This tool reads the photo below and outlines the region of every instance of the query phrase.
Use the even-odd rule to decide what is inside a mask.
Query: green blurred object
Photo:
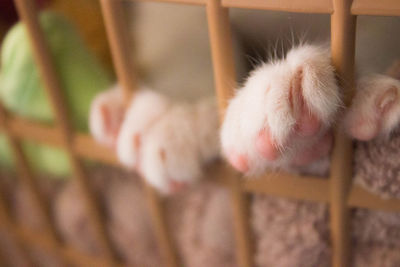
[[[73,128],[82,132],[88,132],[88,114],[91,102],[96,94],[108,88],[112,82],[111,76],[88,49],[72,24],[60,15],[46,10],[40,14],[40,21],[57,70]],[[4,40],[1,53],[0,92],[0,99],[7,110],[22,117],[41,122],[51,124],[54,120],[54,116],[39,74],[34,61],[25,27],[19,22],[8,32]],[[70,167],[66,155],[62,150],[44,145],[40,145],[29,142],[24,142],[24,149],[33,167],[38,170],[59,176],[69,175]],[[10,166],[13,161],[3,135],[0,139],[0,163]]]

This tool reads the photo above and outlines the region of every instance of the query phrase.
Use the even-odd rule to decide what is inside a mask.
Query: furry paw
[[[353,102],[346,115],[344,123],[347,133],[352,137],[358,140],[365,141],[371,140],[380,136],[389,136],[392,131],[399,127],[400,121],[400,81],[391,77],[382,75],[370,75],[360,80]]]
[[[157,121],[148,133],[144,138],[141,156],[140,171],[147,180],[160,191],[164,193],[172,193],[178,191],[185,186],[198,180],[203,174],[203,168],[206,163],[214,159],[218,154],[218,123],[215,104],[202,102],[194,106],[186,105],[177,105],[173,107]],[[214,115],[209,117],[210,112]]]
[[[91,104],[89,115],[89,128],[91,133],[96,141],[109,147],[114,147],[119,131],[120,125],[122,122],[124,112],[123,109],[123,99],[122,90],[118,86],[114,86],[114,87],[97,95]]]
[[[251,73],[244,86],[231,101],[227,109],[226,115],[221,132],[221,139],[223,154],[236,169],[249,175],[258,174],[268,168],[283,168],[291,164],[294,159],[305,150],[308,155],[313,156],[305,162],[312,161],[314,157],[318,158],[322,156],[318,151],[310,151],[318,142],[331,143],[329,137],[325,137],[341,104],[339,89],[335,79],[334,70],[330,63],[329,49],[321,46],[304,45],[290,50],[285,59],[263,64]],[[321,152],[327,153],[325,149],[321,149]],[[295,159],[297,163],[303,163]]]
[[[135,94],[126,112],[124,111],[121,90],[116,87],[99,95],[92,104],[90,120],[91,132],[98,141],[106,145],[114,146],[118,157],[121,163],[128,168],[140,172],[146,180],[160,191],[166,193],[175,192],[201,177],[203,165],[217,157],[219,149],[218,142],[218,122],[216,105],[214,100],[201,101],[193,105],[172,105],[167,98],[153,91],[142,89]]]
[[[147,135],[151,128],[167,111],[171,106],[171,104],[167,98],[156,92],[146,89],[139,91],[134,95],[126,113],[120,129],[120,133],[118,137],[116,148],[117,155],[122,164],[131,169],[137,169],[140,164],[141,153],[143,138]]]

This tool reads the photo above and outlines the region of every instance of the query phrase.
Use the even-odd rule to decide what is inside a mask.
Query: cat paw
[[[146,88],[136,91],[128,107],[125,111],[122,89],[118,85],[113,88],[99,94],[92,103],[90,112],[89,123],[91,133],[98,142],[115,149],[118,158],[123,165],[130,169],[135,169],[138,163],[142,137],[148,130],[166,111],[170,107],[170,103],[168,99],[160,94]]]
[[[365,77],[359,81],[354,99],[345,117],[344,126],[347,133],[352,137],[361,141],[368,141],[380,136],[387,136],[400,125],[400,81],[385,75],[375,75],[377,74]]]
[[[140,163],[142,145],[144,136],[146,136],[155,123],[162,118],[162,117],[168,110],[172,106],[168,98],[154,91],[146,89],[142,89],[134,94],[133,98],[126,111],[124,119],[120,128],[120,132],[116,144],[116,153],[121,163],[125,166],[131,169],[137,169]]]
[[[123,97],[122,90],[118,86],[114,86],[114,87],[110,89],[98,94],[92,102],[89,113],[89,128],[92,135],[96,141],[100,143],[109,147],[114,147],[116,140],[118,136],[121,123],[122,123],[124,111],[123,108]]]
[[[161,192],[166,193],[176,192],[199,179],[203,174],[203,166],[218,157],[219,153],[218,126],[217,107],[214,99],[207,99],[192,105],[183,105],[171,104],[167,98],[160,94],[151,90],[143,89],[135,93],[125,112],[123,105],[123,96],[120,88],[116,87],[98,95],[92,104],[90,118],[91,132],[97,141],[115,148],[118,159],[127,168],[139,172],[147,181]]]
[[[326,137],[327,131],[333,123],[338,110],[341,105],[341,99],[333,68],[330,63],[329,49],[322,46],[304,45],[290,50],[284,59],[264,64],[252,72],[243,87],[229,103],[221,131],[221,140],[223,154],[235,169],[250,175],[258,174],[269,168],[284,168],[293,162],[301,164],[301,160],[295,159],[305,150],[310,157],[321,154],[318,151],[314,152],[309,150],[319,142],[329,143],[329,137]]]
[[[207,103],[200,103],[194,106],[186,105],[177,105],[173,107],[157,121],[148,133],[144,136],[139,169],[140,172],[147,181],[161,192],[166,194],[176,192],[200,179],[203,175],[203,166],[218,156],[218,125],[216,105]],[[211,117],[207,116],[212,113]]]

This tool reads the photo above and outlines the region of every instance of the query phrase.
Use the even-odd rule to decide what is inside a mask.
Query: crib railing
[[[20,179],[29,189],[35,210],[45,225],[46,234],[38,234],[16,223],[8,212],[4,201],[0,201],[0,226],[9,232],[19,244],[28,244],[41,247],[71,263],[82,266],[118,266],[122,265],[115,257],[106,232],[104,222],[95,197],[90,188],[80,159],[87,158],[114,165],[119,165],[114,155],[107,149],[95,143],[91,137],[72,130],[65,107],[59,81],[42,31],[39,26],[37,10],[33,0],[15,0],[18,12],[28,31],[35,58],[56,118],[54,126],[50,126],[32,122],[8,113],[0,105],[0,130],[6,134],[15,157]],[[400,200],[384,200],[351,183],[352,173],[352,148],[350,140],[337,130],[332,158],[331,172],[329,179],[323,180],[313,177],[298,177],[294,175],[282,173],[267,173],[258,179],[241,179],[240,175],[223,163],[210,170],[219,174],[217,181],[230,189],[235,234],[237,246],[237,261],[239,266],[248,267],[252,266],[252,248],[249,229],[248,194],[257,193],[325,203],[330,204],[331,234],[333,253],[332,262],[335,267],[349,266],[351,252],[350,247],[349,210],[351,206],[390,211],[400,211]],[[396,0],[258,0],[155,0],[153,1],[206,6],[215,83],[219,107],[219,115],[222,120],[228,100],[232,95],[236,80],[229,18],[228,14],[231,7],[309,13],[323,13],[331,15],[331,38],[332,60],[344,88],[346,105],[350,103],[353,91],[356,21],[357,15],[381,15],[400,16],[400,3]],[[46,202],[39,193],[35,177],[21,148],[21,141],[26,139],[64,148],[68,155],[76,181],[79,185],[91,222],[102,250],[101,256],[93,257],[63,243],[59,239]],[[100,0],[116,72],[127,99],[135,92],[136,84],[135,72],[130,56],[125,24],[122,14],[121,0]],[[155,190],[145,184],[147,198],[155,232],[167,266],[179,266],[178,258],[166,225],[162,200]]]

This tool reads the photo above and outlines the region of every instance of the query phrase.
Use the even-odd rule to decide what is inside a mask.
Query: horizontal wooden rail
[[[38,233],[28,228],[14,224],[5,224],[2,217],[0,220],[0,226],[5,230],[12,232],[17,237],[19,241],[32,246],[36,246],[42,249],[62,256],[66,260],[75,264],[79,264],[79,266],[105,266],[106,263],[110,267],[112,263],[109,262],[107,258],[102,257],[98,255],[90,255],[86,253],[80,251],[70,246],[61,246],[57,243],[53,241],[51,237],[47,234],[42,233]],[[111,266],[121,267],[124,265],[119,264],[115,265]]]
[[[31,121],[17,116],[14,116],[7,119],[3,119],[3,123],[0,123],[0,132],[4,131],[7,124],[9,130],[12,135],[19,138],[33,141],[57,147],[62,148],[64,143],[62,134],[60,129],[53,126]],[[73,149],[79,156],[95,160],[117,166],[119,163],[113,151],[106,147],[99,145],[90,135],[81,133],[72,134],[72,145]]]
[[[242,182],[243,186],[242,188],[247,192],[265,194],[297,199],[328,203],[329,201],[329,180],[327,179],[312,177],[308,177],[298,176],[286,173],[281,172],[277,173],[268,173],[258,178],[247,179]]]
[[[179,4],[196,5],[204,5],[206,4],[206,0],[129,0],[127,1],[138,2],[152,2],[169,3]]]
[[[366,15],[387,16],[400,16],[400,1],[396,0],[354,0],[351,9],[351,13],[355,15]]]
[[[348,205],[352,207],[365,208],[384,211],[391,212],[400,212],[400,199],[385,199],[377,195],[372,193],[357,185],[353,185],[352,190],[351,188],[350,195],[348,201]]]
[[[333,6],[331,0],[222,0],[222,6],[226,7],[243,8],[262,10],[285,11],[289,12],[304,13],[324,13],[329,14],[333,12]]]
[[[243,178],[243,191],[250,193],[259,193],[306,200],[322,202],[328,202],[329,194],[329,180],[315,177],[306,177],[280,172],[278,173],[269,173],[256,178]],[[0,133],[5,123],[9,123],[12,134],[23,139],[31,140],[53,146],[62,147],[62,138],[58,131],[58,129],[52,126],[31,121],[15,116],[10,119],[0,124]],[[103,146],[98,144],[89,134],[77,133],[72,136],[73,142],[73,149],[80,157],[98,161],[107,164],[115,166],[121,166],[112,150]],[[387,200],[366,191],[354,184],[350,194],[349,205],[353,207],[359,207],[392,211],[400,211],[400,200]],[[229,181],[224,176],[225,169],[220,162],[210,169],[211,172],[218,172],[218,175],[212,175],[212,177],[217,177],[217,182],[225,184]]]

